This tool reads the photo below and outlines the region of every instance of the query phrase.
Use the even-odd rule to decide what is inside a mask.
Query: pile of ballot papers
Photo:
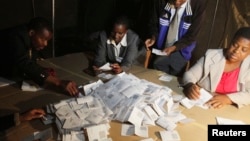
[[[101,100],[95,97],[91,96],[84,96],[77,98],[73,98],[61,101],[59,103],[47,105],[47,113],[50,114],[55,114],[56,118],[54,120],[57,126],[59,132],[58,139],[58,140],[69,141],[84,141],[85,139],[85,135],[83,131],[87,131],[89,141],[99,140],[103,140],[104,141],[104,139],[107,141],[109,132],[108,131],[110,127],[109,124],[110,118],[113,113],[108,107],[103,104]],[[49,121],[47,120],[53,120],[52,118],[44,121],[45,124]],[[99,132],[102,134],[94,134],[97,133]],[[87,130],[82,130],[85,129]]]
[[[136,135],[141,137],[148,138],[148,127],[158,125],[170,132],[170,135],[174,134],[178,138],[173,139],[177,141],[181,139],[180,138],[175,128],[179,122],[185,123],[192,121],[182,114],[178,107],[180,102],[183,97],[173,95],[172,90],[166,86],[162,86],[137,77],[131,74],[123,73],[115,76],[104,84],[101,80],[84,85],[83,87],[85,95],[81,95],[77,98],[73,98],[61,101],[57,103],[47,105],[47,112],[56,115],[55,121],[61,137],[64,141],[67,137],[67,141],[75,140],[85,140],[83,131],[86,131],[89,141],[111,141],[112,139],[108,138],[109,132],[109,122],[112,120],[120,121],[122,124],[121,135],[123,136]],[[162,132],[158,131],[163,139],[168,137],[163,136]]]

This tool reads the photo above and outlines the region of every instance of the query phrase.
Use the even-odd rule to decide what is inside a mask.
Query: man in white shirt
[[[110,66],[115,74],[118,74],[124,71],[127,72],[131,67],[134,62],[135,59],[138,52],[139,38],[137,34],[131,30],[129,28],[129,22],[127,18],[123,16],[122,17],[118,17],[114,23],[113,26],[112,30],[108,32],[104,31],[101,32],[99,36],[99,41],[94,62],[93,68],[95,71],[99,71],[101,66],[102,66],[107,63],[108,63],[112,64]]]

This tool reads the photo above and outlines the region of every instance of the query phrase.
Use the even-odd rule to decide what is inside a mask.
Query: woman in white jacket
[[[229,47],[222,49],[209,49],[203,57],[199,59],[199,61],[186,72],[183,77],[183,81],[184,87],[183,91],[186,96],[190,99],[198,99],[200,96],[199,88],[203,88],[213,94],[213,96],[206,104],[213,108],[220,108],[226,105],[234,105],[240,108],[241,107],[250,104],[250,27],[241,27],[235,34]]]

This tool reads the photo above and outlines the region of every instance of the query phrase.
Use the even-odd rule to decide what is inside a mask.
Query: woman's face
[[[249,54],[250,56],[250,40],[243,37],[240,37],[238,38],[234,41],[233,41],[231,45],[228,49],[226,53],[226,57],[228,61],[233,62],[240,62],[244,60]]]
[[[127,31],[127,29],[125,25],[121,24],[115,24],[112,32],[111,33],[111,38],[116,42],[114,43],[119,43],[122,39],[126,33]]]

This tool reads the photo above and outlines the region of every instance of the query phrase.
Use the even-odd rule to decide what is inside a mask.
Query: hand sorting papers
[[[166,52],[161,51],[163,50],[160,50],[153,48],[152,51],[152,53],[157,54],[155,55],[166,56],[167,55]]]
[[[182,99],[180,103],[184,106],[189,109],[196,105],[196,106],[200,106],[200,107],[205,109],[209,108],[208,106],[204,105],[204,104],[212,98],[212,95],[208,92],[202,88],[200,90],[200,98],[197,100],[191,100],[186,97],[183,99]]]
[[[105,64],[99,68],[99,69],[103,71],[108,71],[113,69],[110,67],[110,63],[107,63]]]

